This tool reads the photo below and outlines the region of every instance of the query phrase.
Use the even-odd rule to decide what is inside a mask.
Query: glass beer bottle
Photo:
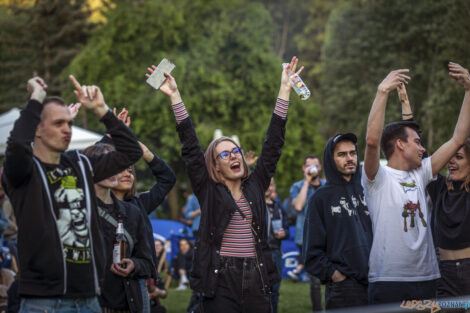
[[[113,253],[113,263],[120,264],[122,260],[122,259],[127,258],[127,250],[128,242],[124,234],[124,231],[123,222],[119,220],[116,230]],[[119,265],[123,268],[125,268],[126,264]]]

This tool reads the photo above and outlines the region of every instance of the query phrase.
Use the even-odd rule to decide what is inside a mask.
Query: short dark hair
[[[52,96],[50,97],[46,97],[43,101],[43,107],[50,103],[56,103],[63,106],[66,106],[66,102],[61,98],[56,96]]]
[[[88,157],[105,154],[110,152],[115,151],[115,147],[109,144],[101,143],[97,143],[86,148],[82,153]]]
[[[320,162],[320,158],[313,154],[308,154],[310,155],[305,156],[303,163],[303,165],[305,165],[307,160],[310,159],[318,159]]]
[[[420,130],[419,125],[414,122],[404,121],[400,122],[394,122],[386,125],[382,133],[380,145],[383,153],[386,159],[388,160],[394,152],[395,144],[396,140],[399,139],[407,143],[408,135],[406,129],[407,127],[415,131],[419,134]]]

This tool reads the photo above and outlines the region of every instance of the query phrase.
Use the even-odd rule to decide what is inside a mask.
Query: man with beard
[[[367,291],[368,285],[368,261],[372,240],[372,233],[371,222],[360,182],[360,173],[357,154],[357,137],[351,133],[338,134],[329,139],[324,151],[324,167],[327,183],[309,199],[303,235],[303,255],[305,262],[305,267],[308,273],[319,278],[326,285],[325,294],[326,309],[332,309],[369,304]]]

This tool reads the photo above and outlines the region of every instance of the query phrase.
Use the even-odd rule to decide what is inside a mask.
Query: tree
[[[294,55],[298,55],[299,51],[295,41],[298,36],[303,30],[305,26],[305,21],[307,20],[312,0],[260,0],[269,12],[273,21],[273,36],[272,45],[275,52],[278,57],[284,60],[287,60]]]
[[[22,105],[25,98],[24,83],[34,73],[40,75],[47,81],[49,88],[49,94],[59,95],[64,85],[64,81],[59,75],[81,49],[86,41],[88,33],[92,25],[88,21],[89,12],[85,0],[37,0],[31,5],[16,5],[8,7],[2,7],[1,23],[3,32],[0,41],[2,50],[0,54],[1,68],[6,75],[1,78],[2,94],[0,102],[9,107]]]
[[[196,0],[189,2],[179,0],[170,2],[162,1],[120,2],[107,16],[108,22],[96,31],[85,49],[75,59],[65,74],[73,73],[79,77],[81,82],[99,84],[110,106],[127,106],[134,120],[132,126],[138,137],[170,163],[179,178],[179,182],[185,180],[184,166],[180,157],[180,144],[175,129],[175,121],[167,98],[146,84],[144,75],[149,64],[157,64],[164,56],[176,64],[174,74],[185,103],[197,129],[198,135],[204,149],[208,145],[216,128],[222,129],[225,135],[237,134],[245,151],[254,149],[259,153],[274,106],[280,81],[281,62],[271,49],[272,22],[268,12],[261,4],[242,0],[218,1]],[[300,129],[294,130],[296,122],[292,123],[287,136],[293,142],[292,146],[287,144],[283,154],[299,157],[298,144],[301,140],[311,145],[313,136],[308,136]],[[293,101],[292,118],[300,118],[299,124],[309,125],[316,115],[309,104]],[[277,173],[279,186],[285,188],[292,183],[291,160],[283,157]],[[178,206],[173,202],[173,210]]]
[[[436,1],[415,1],[411,3],[403,0],[392,2],[380,0],[378,1],[365,1],[355,4],[345,4],[333,11],[327,25],[323,56],[321,92],[322,96],[322,112],[325,118],[322,127],[322,135],[327,136],[335,132],[337,128],[355,132],[359,137],[359,145],[363,148],[368,114],[378,85],[390,70],[401,68],[410,68],[412,80],[408,86],[408,93],[418,121],[422,126],[427,147],[432,151],[451,136],[462,100],[463,91],[448,77],[447,62],[451,60],[470,67],[470,60],[468,56],[469,36],[465,30],[470,16],[468,3],[459,0],[446,2]],[[390,94],[387,112],[387,122],[401,119],[399,104],[396,94]],[[443,120],[443,116],[450,117]]]

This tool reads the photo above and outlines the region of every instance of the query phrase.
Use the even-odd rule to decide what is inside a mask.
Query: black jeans
[[[247,258],[221,257],[221,267],[219,271],[217,288],[214,298],[202,297],[202,312],[207,313],[218,313],[222,312],[227,313],[270,313],[271,309],[270,294],[265,293],[255,258]]]
[[[470,259],[466,258],[452,261],[448,260],[443,260],[439,262],[439,266],[441,275],[441,279],[438,280],[437,287],[437,296],[442,298],[445,297],[452,297],[459,296],[470,295]]]
[[[401,302],[405,300],[432,300],[436,298],[437,284],[437,278],[436,280],[413,282],[392,282],[384,281],[369,283],[369,304],[379,304],[397,302]]]
[[[363,306],[368,304],[368,289],[367,285],[361,284],[354,279],[349,277],[342,281],[337,283],[331,282],[327,283],[325,290],[325,306],[327,310],[334,309],[358,306]]]
[[[309,274],[310,282],[310,299],[311,297],[312,308],[313,312],[318,312],[322,311],[322,307],[321,286],[321,282],[317,277],[310,275]]]

